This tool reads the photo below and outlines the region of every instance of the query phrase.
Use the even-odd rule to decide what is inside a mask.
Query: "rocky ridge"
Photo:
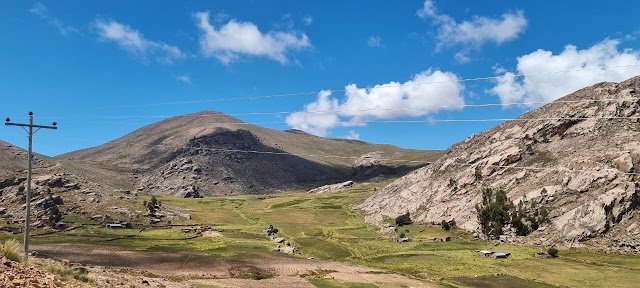
[[[515,204],[523,201],[529,212],[536,213],[543,207],[549,210],[549,220],[525,239],[511,237],[510,241],[532,241],[538,244],[551,243],[560,240],[572,242],[590,239],[595,237],[602,238],[625,251],[640,251],[640,232],[636,210],[640,205],[639,175],[624,174],[640,172],[640,119],[581,119],[597,117],[640,117],[640,76],[620,83],[600,83],[576,92],[525,114],[512,121],[508,121],[453,145],[437,163],[412,172],[375,193],[358,207],[368,213],[367,222],[380,224],[384,217],[395,217],[409,211],[416,222],[437,222],[454,219],[459,227],[473,231],[478,228],[474,205],[481,201],[481,190],[485,188],[504,189]],[[546,120],[525,121],[530,118]],[[525,170],[517,167],[534,167]],[[590,99],[602,101],[582,101]]]

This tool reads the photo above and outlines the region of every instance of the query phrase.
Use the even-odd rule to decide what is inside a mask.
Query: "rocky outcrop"
[[[323,193],[340,192],[351,188],[355,186],[355,182],[351,181],[347,181],[345,182],[323,186],[309,190],[308,193],[314,194]]]
[[[455,219],[458,226],[473,232],[478,226],[474,205],[480,202],[482,188],[504,189],[514,203],[524,202],[529,209],[537,210],[543,207],[549,211],[550,220],[528,237],[538,239],[562,239],[568,241],[581,241],[597,237],[614,238],[620,242],[633,243],[637,237],[626,231],[640,219],[635,210],[639,207],[640,190],[636,184],[640,177],[629,173],[640,173],[640,119],[586,119],[582,118],[640,117],[640,87],[640,76],[620,83],[602,83],[581,90],[523,115],[516,120],[503,123],[455,144],[434,164],[412,172],[376,192],[358,207],[369,214],[367,221],[378,224],[386,217],[393,217],[410,212],[414,221],[426,223]],[[526,121],[530,118],[547,120]],[[588,99],[601,101],[579,101]]]
[[[21,264],[10,260],[0,255],[0,287],[29,287],[52,288],[64,287],[65,284],[52,275],[42,271],[34,267],[25,267]]]

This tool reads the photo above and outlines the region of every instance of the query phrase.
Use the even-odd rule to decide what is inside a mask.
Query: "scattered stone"
[[[380,228],[380,233],[387,234],[396,234],[398,228],[388,223],[384,223]]]

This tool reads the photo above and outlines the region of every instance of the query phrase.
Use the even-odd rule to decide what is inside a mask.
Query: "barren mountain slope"
[[[138,187],[146,193],[161,194],[191,195],[197,192],[208,195],[263,193],[301,188],[316,182],[327,182],[338,181],[354,177],[367,178],[382,173],[393,173],[406,168],[402,162],[382,162],[377,159],[384,158],[414,160],[419,159],[435,159],[441,155],[441,151],[424,151],[403,149],[390,145],[377,145],[355,140],[322,138],[294,130],[282,131],[252,125],[222,113],[207,111],[175,117],[146,126],[118,139],[97,147],[68,153],[57,157],[66,163],[78,167],[82,165],[105,168],[122,173],[129,173]],[[257,151],[261,153],[248,153],[242,151]],[[288,154],[303,154],[298,156]]]
[[[1,180],[9,176],[27,176],[23,172],[27,167],[27,162],[28,152],[12,144],[0,140],[0,180]],[[39,168],[46,167],[53,161],[49,161],[48,157],[40,156],[42,155],[34,154],[34,168]]]
[[[526,201],[528,209],[550,208],[550,223],[542,226],[528,238],[545,240],[558,239],[577,241],[602,235],[619,240],[640,242],[639,217],[633,214],[640,204],[640,188],[637,184],[638,176],[623,173],[640,172],[640,121],[636,119],[554,119],[582,117],[640,117],[640,76],[620,83],[601,83],[578,91],[521,116],[516,120],[503,123],[454,145],[434,164],[412,172],[373,194],[359,207],[370,214],[367,220],[377,223],[385,216],[393,217],[409,211],[414,221],[431,222],[455,219],[459,226],[472,231],[478,227],[474,204],[481,202],[481,189],[488,187],[505,189],[513,202]],[[620,99],[615,101],[565,103],[585,99]],[[545,120],[521,121],[529,118],[550,118]],[[518,169],[523,166],[549,169]],[[570,169],[582,169],[585,171],[566,171]]]

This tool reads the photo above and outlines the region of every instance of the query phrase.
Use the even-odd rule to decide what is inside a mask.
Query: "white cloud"
[[[176,77],[177,80],[188,84],[191,84],[191,77],[187,74],[182,74],[184,75],[180,75]]]
[[[368,46],[371,47],[380,47],[381,45],[381,37],[379,36],[370,36],[367,41]]]
[[[445,14],[438,14],[432,0],[426,0],[422,8],[415,13],[422,19],[432,18],[435,25],[438,26],[437,38],[439,47],[446,45],[463,44],[469,44],[475,47],[479,47],[488,42],[493,42],[499,45],[505,42],[513,40],[523,33],[527,25],[527,20],[521,10],[514,13],[505,13],[499,18],[493,18],[482,16],[473,16],[471,21],[458,22],[452,17]]]
[[[170,63],[177,59],[184,58],[185,54],[177,47],[162,42],[147,40],[140,32],[125,24],[119,23],[113,20],[106,21],[102,19],[96,19],[94,25],[101,39],[114,42],[123,49],[137,56],[145,58],[150,56],[155,58],[157,62],[164,63]]]
[[[331,97],[331,92],[327,91],[320,92],[316,101],[306,104],[302,111],[293,113],[287,117],[286,121],[291,127],[321,136],[326,136],[332,128],[340,126],[350,126],[363,125],[362,121],[381,119],[391,119],[403,117],[417,117],[447,109],[439,106],[452,106],[465,104],[462,92],[465,86],[458,82],[459,78],[454,73],[428,69],[416,75],[410,80],[403,83],[391,82],[368,88],[358,88],[356,84],[350,84],[346,86],[345,99],[341,101]],[[315,111],[331,111],[320,113],[307,113]],[[420,83],[433,83],[428,85]]]
[[[313,18],[310,16],[306,16],[308,17],[303,18],[303,20],[306,26],[307,25],[311,25],[313,21]]]
[[[63,36],[66,36],[73,33],[80,33],[79,30],[72,26],[66,25],[56,18],[49,15],[47,7],[43,3],[38,2],[28,11],[37,15],[42,19],[46,21],[51,25],[55,27]]]
[[[360,138],[360,134],[353,130],[350,130],[347,135],[343,136],[342,138],[346,139],[359,140]]]
[[[573,72],[526,76],[522,78],[509,77],[515,73],[499,71],[506,77],[496,80],[496,85],[489,92],[499,96],[503,103],[524,102],[547,102],[552,101],[582,88],[604,81],[613,81],[618,82],[640,74],[640,67],[630,67],[626,68],[586,70]],[[576,46],[567,45],[560,54],[555,55],[550,51],[540,49],[534,52],[517,58],[518,63],[516,74],[531,74],[544,72],[595,68],[605,66],[640,65],[640,54],[636,51],[629,49],[619,50],[617,46],[621,43],[617,40],[606,39],[586,49],[578,50]]]
[[[423,7],[416,12],[416,13],[420,18],[425,19],[429,17],[433,17],[437,15],[436,10],[432,1],[431,0],[427,0],[423,3]]]
[[[195,16],[202,34],[200,41],[200,47],[203,54],[208,57],[214,57],[226,64],[238,59],[240,55],[259,56],[267,57],[282,63],[287,63],[286,53],[290,50],[299,49],[312,46],[307,36],[303,33],[299,36],[292,32],[291,33],[276,31],[270,31],[266,33],[262,33],[255,24],[248,22],[239,22],[233,19],[228,22],[217,29],[209,22],[209,12],[198,12]]]
[[[455,59],[460,63],[467,63],[471,61],[471,59],[467,56],[466,52],[460,51],[455,54]]]

